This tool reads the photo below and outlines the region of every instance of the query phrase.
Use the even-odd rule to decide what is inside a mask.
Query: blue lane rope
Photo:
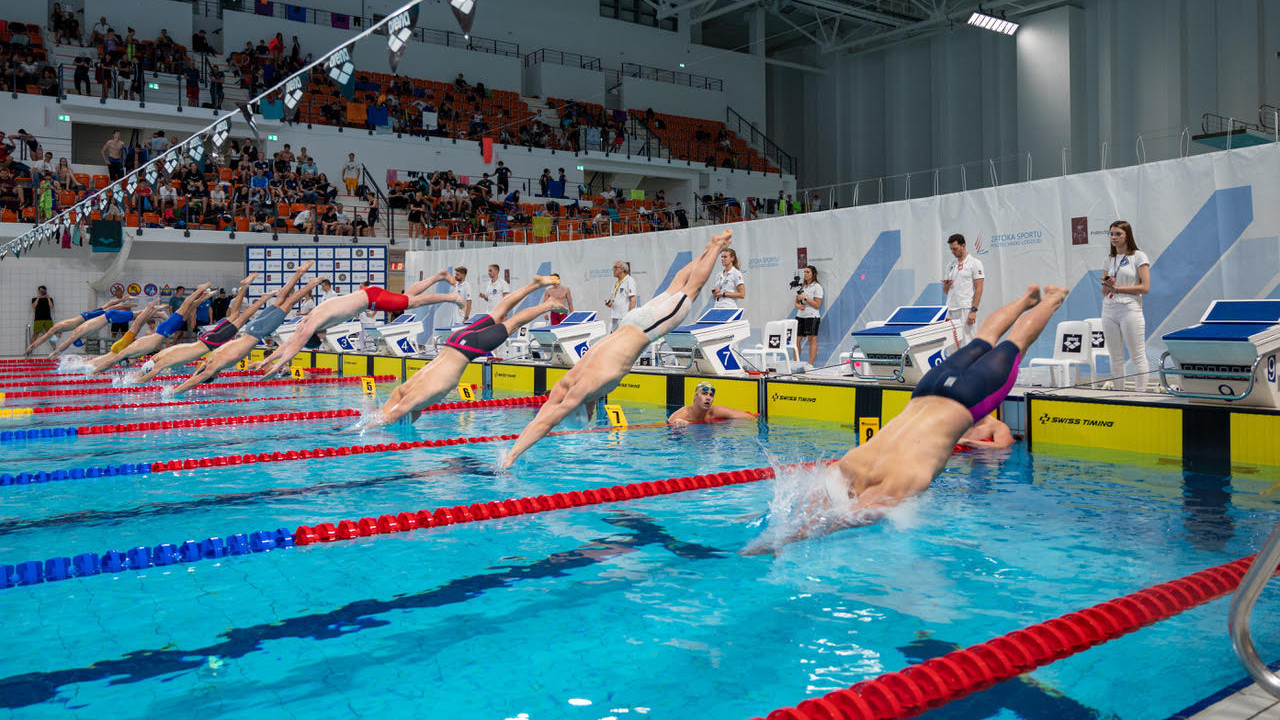
[[[123,552],[111,550],[101,554],[90,553],[23,562],[16,565],[0,565],[0,589],[31,585],[102,574],[111,574],[221,558],[295,547],[293,532],[286,528],[253,532],[249,534],[239,533],[229,536],[225,541],[220,537],[211,537],[200,541],[188,540],[179,544],[163,543],[154,547],[138,546]]]
[[[32,473],[22,472],[15,475],[6,473],[0,474],[0,486],[36,484],[63,480],[106,477],[113,477],[125,475],[151,474],[151,463],[123,463],[83,468],[74,468],[67,470],[41,471]]]

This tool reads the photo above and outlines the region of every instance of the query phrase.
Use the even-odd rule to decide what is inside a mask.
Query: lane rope
[[[191,392],[213,389],[256,387],[272,387],[306,385],[360,383],[365,376],[351,376],[349,377],[328,377],[239,382],[219,382],[200,385],[192,388]],[[139,386],[118,388],[86,388],[5,393],[5,398],[24,398],[95,395],[102,394],[155,393],[163,392],[166,387],[152,386]],[[392,375],[378,375],[373,377],[376,382],[388,382],[399,377]]]

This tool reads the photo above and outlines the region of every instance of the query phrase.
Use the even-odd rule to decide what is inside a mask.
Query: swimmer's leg
[[[535,276],[528,284],[502,298],[489,314],[497,322],[503,322],[509,313],[530,294],[536,290],[549,285],[558,284],[554,277]],[[519,323],[513,327],[517,328],[525,323]],[[509,333],[513,331],[512,327],[508,326]]]
[[[1039,304],[1022,314],[1013,325],[1008,334],[1007,340],[1014,343],[1023,353],[1037,339],[1050,320],[1052,315],[1063,303],[1069,292],[1069,288],[1047,284],[1044,288],[1043,299]]]
[[[668,292],[681,292],[691,299],[696,298],[709,278],[719,258],[721,252],[730,245],[732,238],[732,231],[727,228],[719,234],[712,237],[705,247],[703,253],[687,266],[689,272],[681,286],[675,283],[681,278],[679,273],[668,288]]]

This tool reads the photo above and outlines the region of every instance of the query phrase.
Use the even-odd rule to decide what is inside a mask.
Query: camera
[[[790,288],[799,288],[802,286],[801,279],[799,275],[795,275],[789,285]]]

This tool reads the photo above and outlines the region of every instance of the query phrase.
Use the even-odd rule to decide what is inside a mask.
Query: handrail
[[[385,209],[385,218],[387,230],[387,236],[390,240],[390,244],[395,245],[394,224],[394,215],[387,196],[376,180],[365,165],[361,162],[361,176],[362,180],[375,194],[377,200],[380,200],[381,207]],[[366,208],[366,215],[368,211]]]
[[[546,48],[541,48],[524,56],[524,67],[531,67],[540,63],[551,63],[588,70],[597,71],[602,70],[602,60],[598,57]]]
[[[749,142],[760,145],[766,160],[772,160],[785,173],[795,175],[797,170],[796,158],[787,153],[749,120],[736,111],[732,107],[726,106],[726,125],[739,136],[743,135],[742,126],[746,125],[749,129]],[[756,143],[758,137],[760,142]]]
[[[621,66],[617,72],[624,76],[669,83],[702,89],[722,91],[724,87],[722,79],[708,76],[665,69],[628,62],[622,62]]]
[[[1238,372],[1198,370],[1183,370],[1179,368],[1166,368],[1165,361],[1171,354],[1167,350],[1162,353],[1157,367],[1160,377],[1161,386],[1167,393],[1176,397],[1216,400],[1232,402],[1242,400],[1249,396],[1254,388],[1257,367],[1263,358],[1260,356],[1254,360],[1248,373]],[[1170,385],[1166,375],[1172,375],[1181,377],[1190,376],[1197,378],[1231,380],[1241,381],[1248,380],[1248,385],[1240,395],[1213,395],[1205,393],[1194,393],[1181,390]],[[1230,390],[1230,386],[1222,385],[1220,387],[1226,387]]]
[[[1251,637],[1250,620],[1254,605],[1280,561],[1280,524],[1277,524],[1248,569],[1232,599],[1230,606],[1228,624],[1233,650],[1250,675],[1260,687],[1276,698],[1280,698],[1280,678],[1268,668],[1259,656]]]

